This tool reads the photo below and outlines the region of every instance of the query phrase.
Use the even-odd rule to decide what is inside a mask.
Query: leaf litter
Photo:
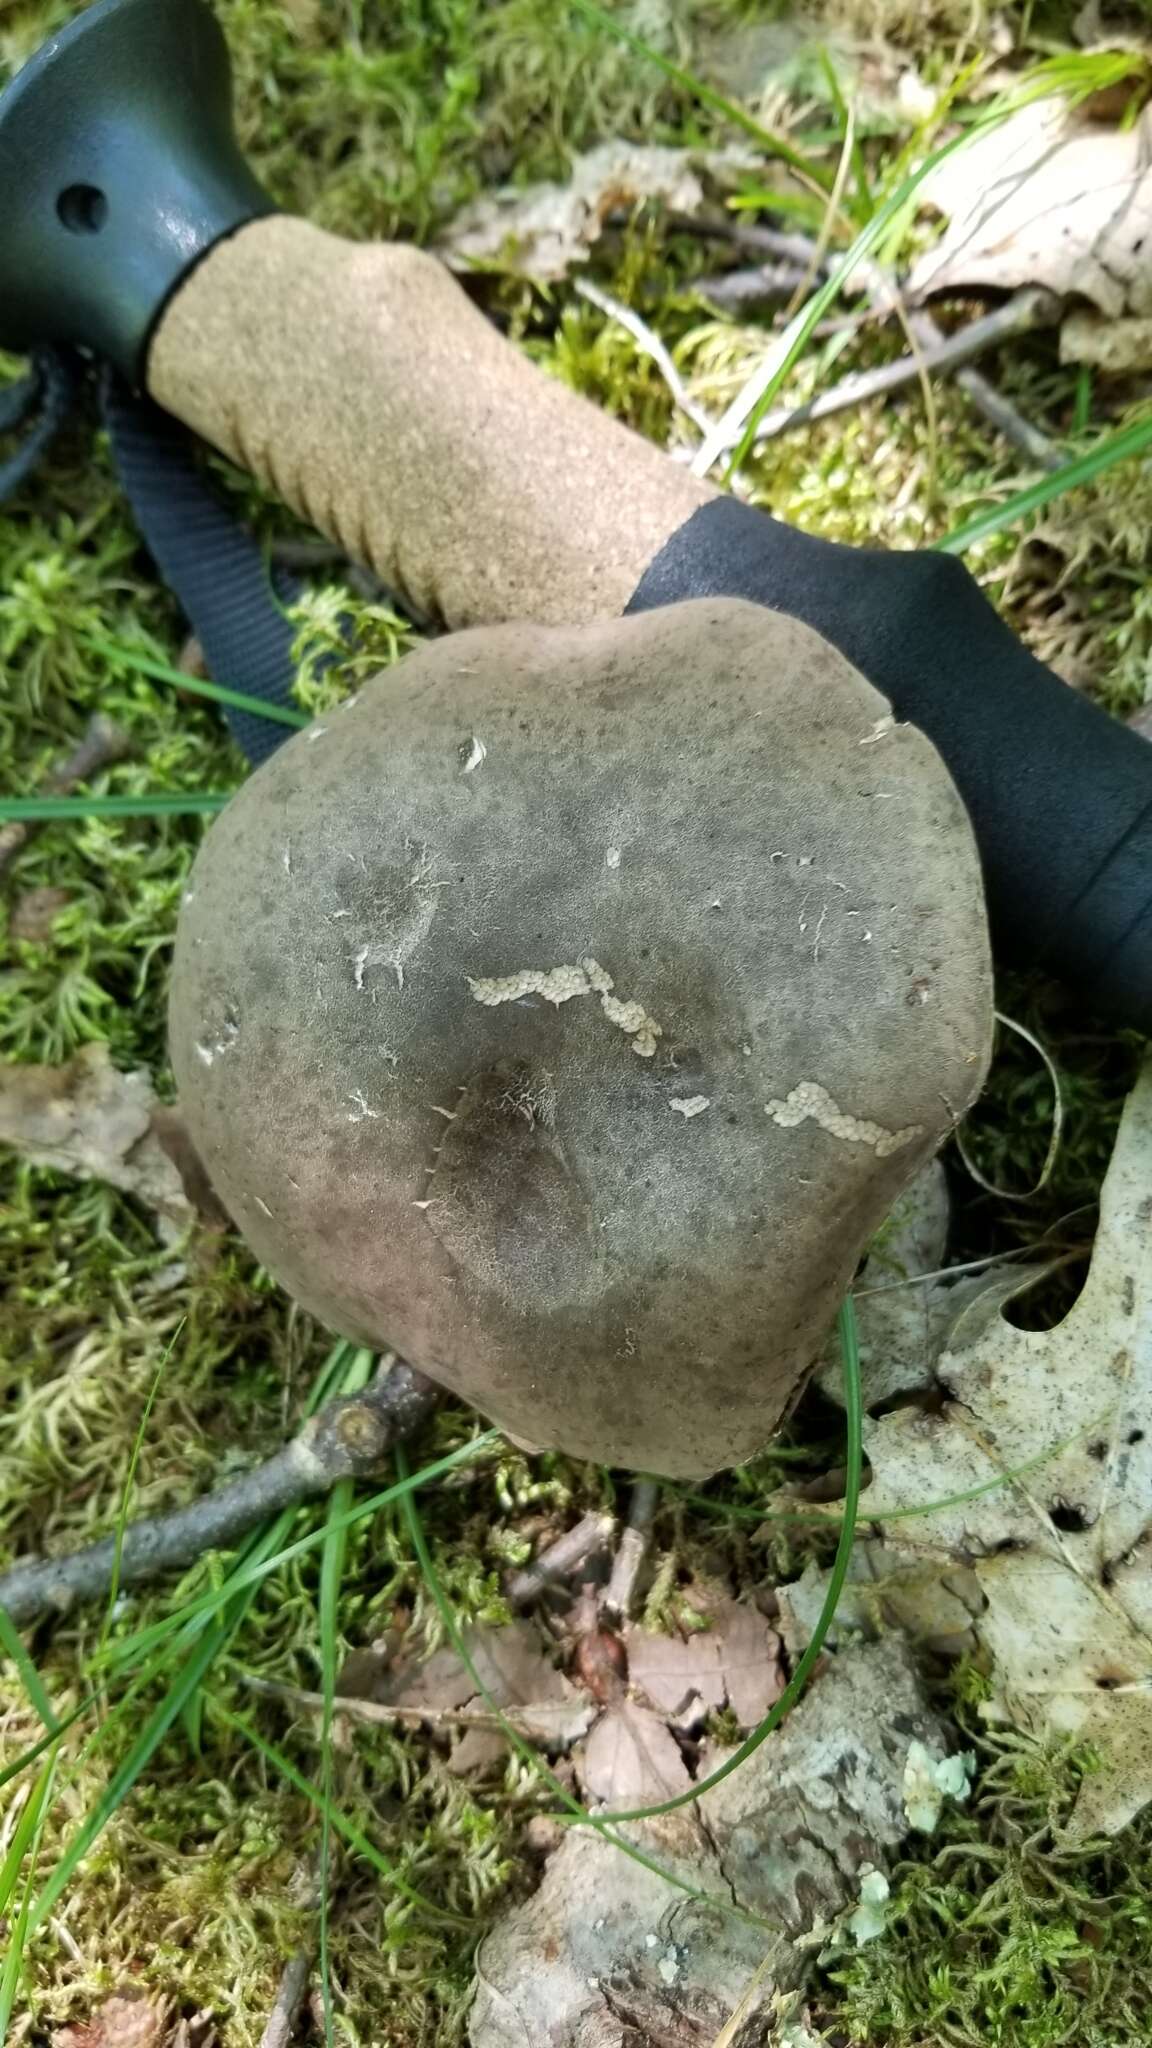
[[[738,172],[760,165],[760,159],[745,148],[689,149],[637,144],[615,138],[573,158],[569,180],[497,190],[471,203],[456,217],[439,244],[438,253],[456,270],[493,266],[541,281],[559,281],[585,261],[613,218],[644,204],[658,205],[681,216],[698,217],[711,192],[734,185]]]
[[[1128,126],[1096,119],[1090,106],[1071,108],[1063,97],[1050,97],[1025,106],[945,161],[924,182],[921,197],[949,218],[942,240],[913,266],[908,284],[919,296],[976,289],[1011,291],[1023,286],[1040,286],[1062,298],[1089,302],[1101,319],[1092,320],[1076,309],[1065,323],[1060,344],[1064,360],[1088,360],[1118,371],[1146,366],[1152,295],[1152,106]],[[1108,342],[1106,324],[1129,325],[1121,341]]]
[[[0,1067],[0,1144],[12,1148],[32,1163],[83,1178],[100,1179],[139,1199],[153,1213],[162,1242],[178,1241],[200,1212],[219,1214],[177,1114],[160,1103],[144,1069],[122,1074],[112,1065],[107,1046],[98,1042],[84,1046],[63,1066],[15,1064]]]
[[[898,1510],[951,1501],[928,1514],[877,1521],[885,1540],[910,1559],[970,1568],[985,1604],[975,1627],[992,1665],[993,1689],[985,1714],[1046,1738],[1074,1738],[1094,1750],[1098,1767],[1085,1777],[1067,1833],[1072,1841],[1119,1831],[1152,1797],[1152,1063],[1147,1062],[1125,1108],[1101,1198],[1100,1222],[1087,1281],[1071,1311],[1057,1328],[1041,1331],[1017,1329],[997,1313],[939,1359],[937,1371],[951,1398],[940,1414],[901,1408],[870,1426],[865,1440],[876,1506]]]

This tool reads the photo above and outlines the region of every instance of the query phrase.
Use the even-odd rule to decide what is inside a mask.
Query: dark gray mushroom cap
[[[431,643],[284,746],[242,789],[213,827],[196,862],[178,930],[171,1003],[172,1052],[184,1115],[219,1193],[260,1258],[309,1311],[355,1341],[392,1346],[527,1443],[673,1476],[700,1475],[751,1456],[769,1437],[804,1381],[867,1238],[982,1085],[991,1040],[991,974],[979,866],[968,819],[937,752],[832,648],[799,622],[738,601],[709,599],[576,629],[521,625],[469,631]]]

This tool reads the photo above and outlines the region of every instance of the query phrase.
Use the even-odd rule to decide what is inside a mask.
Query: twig
[[[314,1961],[311,1952],[302,1951],[288,1959],[283,1970],[274,2005],[260,2040],[259,2048],[288,2048],[300,2017],[308,1990]]]
[[[916,380],[924,369],[937,372],[954,368],[1010,338],[1053,322],[1059,305],[1048,292],[1028,290],[1019,293],[998,308],[946,336],[930,317],[920,312],[908,315],[913,332],[922,349],[922,363],[910,355],[864,372],[851,373],[838,384],[798,406],[779,408],[765,415],[757,427],[756,446],[812,422],[894,391]],[[741,435],[734,429],[724,448],[735,446]],[[1002,410],[1008,405],[996,394]]]
[[[675,403],[697,428],[701,434],[708,434],[715,424],[708,412],[696,402],[688,391],[664,343],[638,314],[586,278],[578,278],[575,282],[575,292],[626,329],[656,365],[664,379]]]
[[[104,768],[126,757],[132,751],[130,737],[105,716],[98,714],[91,718],[77,746],[45,779],[40,792],[44,795],[67,795]],[[0,829],[0,873],[7,866],[38,828],[35,823],[14,821]]]
[[[545,1549],[526,1567],[512,1575],[506,1586],[507,1599],[513,1607],[527,1606],[551,1585],[571,1575],[598,1550],[607,1548],[616,1533],[615,1517],[593,1511]]]
[[[525,1721],[514,1706],[502,1709],[500,1715],[484,1710],[437,1708],[428,1704],[400,1705],[378,1702],[355,1696],[335,1695],[331,1701],[332,1714],[374,1725],[408,1724],[488,1729],[499,1732],[505,1724],[510,1724],[527,1739],[539,1739],[540,1729]],[[294,1705],[320,1710],[326,1705],[324,1694],[243,1673],[236,1673],[247,1688],[263,1697],[272,1698]]]
[[[695,219],[675,217],[675,228],[708,239],[725,241],[751,255],[758,254],[776,263],[809,267],[816,252],[816,242],[804,234],[734,221],[725,216]],[[967,366],[958,369],[956,381],[974,406],[995,429],[1039,466],[1054,469],[1063,459],[1054,443],[1027,420],[981,373]],[[860,266],[860,287],[868,292],[871,311],[884,317],[895,316],[899,308],[898,285],[883,278],[878,265],[872,262]],[[909,310],[905,318],[912,337],[927,357],[946,339],[932,315],[926,309]],[[758,272],[738,271],[727,274],[733,280],[732,297],[735,304],[748,303],[754,296],[752,281]],[[724,303],[725,279],[708,280],[697,287]],[[773,292],[772,274],[766,263],[764,297],[783,296]],[[799,410],[796,420],[823,416]],[[764,421],[757,439],[766,438]],[[827,260],[819,269],[827,275]],[[914,363],[909,376],[917,374]]]
[[[692,279],[691,290],[723,311],[738,314],[760,305],[783,303],[788,300],[806,274],[793,264],[768,262],[763,265],[737,268],[711,276]]]
[[[703,214],[696,216],[673,214],[668,224],[676,231],[690,234],[699,239],[725,242],[752,255],[791,265],[801,272],[808,268],[815,248],[814,239],[802,233],[782,230],[756,223],[745,223],[727,215]]]
[[[121,1587],[141,1583],[184,1568],[210,1550],[231,1548],[256,1523],[329,1490],[339,1479],[369,1477],[378,1471],[389,1447],[419,1426],[439,1396],[439,1388],[405,1363],[393,1362],[360,1394],[335,1399],[311,1418],[293,1441],[253,1471],[185,1507],[131,1524],[124,1533],[118,1580]],[[65,1612],[73,1602],[101,1597],[110,1587],[116,1559],[116,1538],[109,1538],[67,1556],[26,1560],[0,1579],[0,1604],[18,1626],[50,1611]]]
[[[604,1608],[625,1620],[630,1610],[637,1580],[648,1546],[658,1495],[658,1482],[650,1478],[640,1478],[635,1482],[632,1493],[628,1525],[623,1534],[604,1597]]]
[[[1067,458],[1053,441],[1024,417],[1014,405],[978,370],[966,366],[958,371],[956,381],[975,408],[1005,440],[1025,454],[1036,466],[1053,471],[1060,468]]]

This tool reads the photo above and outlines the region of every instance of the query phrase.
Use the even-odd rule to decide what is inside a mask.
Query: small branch
[[[376,1475],[389,1448],[421,1424],[439,1397],[439,1389],[407,1364],[393,1362],[361,1394],[335,1399],[307,1422],[296,1438],[276,1455],[241,1478],[177,1510],[132,1524],[125,1530],[118,1583],[127,1588],[185,1568],[209,1550],[231,1548],[255,1524],[328,1490],[341,1479]],[[96,1599],[108,1592],[115,1564],[116,1539],[108,1538],[71,1555],[27,1560],[0,1578],[0,1604],[18,1626],[49,1612],[65,1612],[75,1601]]]
[[[408,1706],[377,1702],[359,1697],[335,1695],[331,1701],[332,1714],[374,1725],[425,1725],[483,1729],[499,1732],[508,1724],[528,1740],[539,1740],[540,1731],[524,1720],[513,1705],[503,1709],[499,1715],[486,1710],[444,1709],[425,1704]],[[309,1709],[324,1710],[325,1694],[237,1672],[242,1684],[258,1695]]]
[[[890,393],[916,380],[924,370],[939,372],[952,369],[1011,338],[1051,323],[1057,316],[1058,304],[1048,292],[1027,290],[1017,294],[1000,307],[946,336],[929,316],[920,312],[909,316],[914,336],[922,348],[922,361],[910,355],[867,371],[851,373],[835,386],[799,406],[775,409],[760,420],[754,441],[757,446],[801,426]],[[738,444],[740,433],[734,429],[722,452]],[[1002,413],[1008,402],[999,400]]]
[[[967,366],[958,371],[956,381],[974,407],[1002,437],[1028,457],[1036,466],[1051,470],[1059,469],[1067,459],[1053,441],[1024,417],[1012,403],[978,370]]]
[[[708,434],[715,424],[710,415],[691,397],[664,343],[638,314],[587,279],[577,277],[574,288],[579,295],[626,329],[655,364],[662,375],[676,405],[703,434]]]
[[[884,366],[887,372],[903,368],[904,374],[889,383],[862,389],[860,379],[846,379],[836,392],[847,395],[823,394],[806,407],[776,411],[761,422],[757,442],[916,378],[927,368],[959,365],[956,381],[974,406],[993,427],[1038,466],[1056,469],[1063,458],[1055,444],[1034,426],[980,373],[965,364],[965,354],[937,357],[937,352],[962,337],[946,337],[926,308],[905,314],[911,340],[920,347],[924,360],[918,364],[914,355],[905,365]],[[723,240],[744,251],[767,259],[765,297],[773,296],[770,263],[811,267],[818,253],[816,241],[804,234],[734,221],[722,216],[696,220],[676,218],[675,227],[706,239]],[[1041,291],[1035,295],[1049,305],[1018,327],[1008,309],[1032,296],[1025,292],[960,332],[984,347],[1057,318],[1060,303]],[[871,260],[859,267],[859,289],[867,293],[872,312],[888,317],[899,312],[899,287]],[[737,305],[754,297],[756,271],[734,272],[733,296]],[[738,442],[744,419],[733,425],[723,445],[708,451],[708,465]],[[716,279],[699,286],[723,301],[724,279]],[[1006,315],[1008,326],[979,341],[980,332]],[[772,353],[756,373],[761,386],[771,367]],[[830,265],[826,257],[813,274],[826,276]],[[745,420],[749,409],[746,386],[740,400],[745,402]],[[702,457],[692,467],[700,474]]]
[[[99,714],[92,717],[75,749],[45,778],[39,793],[46,796],[70,795],[82,783],[130,753],[132,744],[128,736],[108,718]],[[36,823],[14,821],[0,829],[0,873],[38,830]]]
[[[640,1478],[635,1482],[632,1493],[628,1525],[622,1537],[603,1602],[604,1608],[623,1620],[629,1615],[639,1573],[648,1548],[652,1524],[658,1497],[658,1482],[650,1478]]]
[[[607,1549],[615,1536],[616,1522],[613,1516],[594,1512],[587,1515],[535,1558],[530,1565],[516,1572],[507,1582],[506,1591],[509,1602],[514,1608],[527,1606],[549,1587],[572,1575],[598,1550]]]
[[[720,310],[733,314],[742,314],[755,307],[786,303],[803,280],[806,272],[792,264],[770,262],[757,266],[736,268],[691,281],[691,290]]]
[[[816,246],[814,240],[805,234],[742,221],[728,214],[709,213],[694,216],[671,214],[669,224],[675,232],[688,234],[702,240],[724,242],[751,255],[786,264],[803,273],[809,267]]]
[[[261,2037],[259,2048],[288,2048],[297,2026],[308,1991],[313,1965],[313,1957],[310,1952],[302,1951],[289,1959],[284,1967],[273,2008]]]

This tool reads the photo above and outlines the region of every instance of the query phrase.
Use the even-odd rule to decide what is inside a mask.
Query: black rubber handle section
[[[720,497],[700,509],[672,536],[647,569],[628,606],[630,613],[710,594],[741,597],[798,617],[833,644],[890,700],[896,717],[919,726],[938,747],[968,808],[981,852],[994,942],[1004,963],[1044,967],[1074,987],[1090,1006],[1144,1032],[1152,1032],[1152,745],[1067,686],[1024,648],[994,612],[961,562],[939,553],[856,549],[804,534],[730,497]]]

